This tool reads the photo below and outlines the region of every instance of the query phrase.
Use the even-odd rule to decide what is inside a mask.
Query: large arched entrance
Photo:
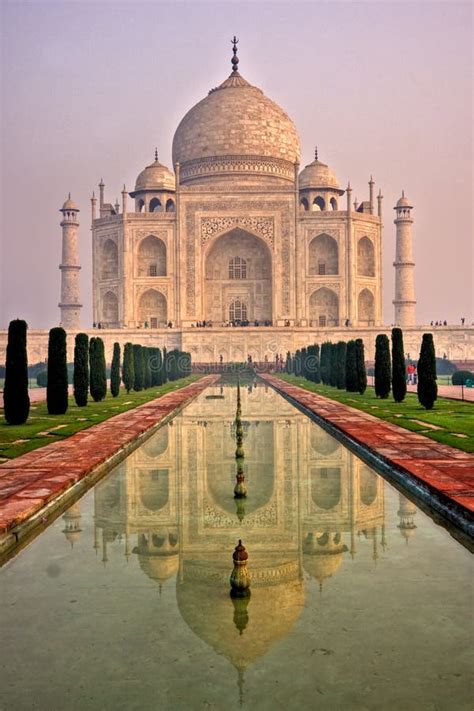
[[[158,328],[166,326],[167,318],[167,308],[166,299],[163,294],[153,289],[147,289],[140,298],[138,313],[138,321],[140,325],[152,328]]]
[[[314,324],[320,327],[334,327],[339,325],[339,302],[338,295],[330,289],[323,287],[312,292],[309,303],[309,318]]]
[[[272,264],[270,252],[264,241],[240,228],[236,228],[216,239],[210,248],[205,258],[204,271],[204,319],[217,324],[229,321],[244,322],[248,321],[252,324],[256,321],[261,324],[272,321]]]

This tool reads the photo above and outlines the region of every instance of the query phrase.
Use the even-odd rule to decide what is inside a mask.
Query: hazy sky
[[[114,202],[124,182],[131,191],[138,173],[151,161],[157,145],[161,161],[170,166],[172,135],[184,113],[229,74],[232,34],[239,36],[240,72],[288,112],[301,134],[303,166],[312,160],[315,143],[321,160],[330,164],[344,188],[350,178],[354,197],[367,200],[370,173],[384,194],[384,319],[392,323],[395,234],[393,207],[403,188],[413,202],[416,289],[418,321],[473,319],[472,42],[472,6],[471,2],[297,2],[121,2],[103,0],[50,2],[2,0],[2,46],[1,127],[2,173],[1,196],[2,278],[0,327],[14,317],[25,317],[31,327],[50,327],[59,321],[61,234],[59,210],[69,190],[81,209],[80,243],[83,326],[91,323],[91,266],[90,195],[103,176],[107,201]]]

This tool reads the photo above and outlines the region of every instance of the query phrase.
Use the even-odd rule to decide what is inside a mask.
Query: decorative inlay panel
[[[201,244],[203,245],[211,238],[219,234],[224,233],[236,227],[247,229],[256,234],[262,237],[273,245],[274,241],[274,220],[270,217],[241,217],[236,216],[232,217],[223,217],[201,218]]]

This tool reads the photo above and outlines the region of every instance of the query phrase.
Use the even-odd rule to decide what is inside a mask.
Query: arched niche
[[[145,325],[152,328],[156,328],[165,327],[167,322],[167,303],[164,295],[154,289],[148,289],[140,296],[138,311],[138,321],[141,325]]]
[[[319,509],[330,510],[334,508],[339,504],[341,497],[341,469],[338,467],[319,467],[311,470],[311,494],[313,502]]]
[[[309,209],[309,205],[308,201],[304,196],[300,201],[300,210],[303,211],[308,211]]]
[[[161,428],[143,445],[141,449],[148,458],[155,459],[165,453],[168,447],[168,427],[166,426]]]
[[[103,295],[102,310],[102,317],[101,322],[105,325],[114,326],[118,324],[118,298],[116,294],[112,291],[108,291]]]
[[[371,506],[376,501],[377,495],[377,475],[365,465],[362,463],[360,471],[360,501],[366,506]]]
[[[373,277],[375,276],[375,252],[373,243],[366,235],[365,237],[360,238],[357,245],[357,270],[359,275]]]
[[[166,244],[160,239],[154,235],[150,235],[140,241],[137,254],[137,272],[139,277],[145,277],[154,276],[159,277],[167,275],[166,252]]]
[[[143,199],[138,199],[136,203],[136,211],[140,213],[146,212],[145,211],[145,203]]]
[[[332,197],[330,200],[331,209],[334,211],[337,211],[338,209],[337,201],[335,197]]]
[[[171,198],[167,200],[166,205],[166,212],[168,213],[172,212],[171,213],[175,212],[175,204],[173,200]]]
[[[323,233],[313,238],[309,245],[309,275],[337,275],[339,271],[338,266],[339,257],[337,240],[329,235]]]
[[[118,250],[116,242],[111,239],[107,239],[104,243],[101,250],[101,268],[100,273],[101,279],[116,279],[118,276]]]
[[[138,470],[139,478],[139,492],[141,503],[147,510],[156,512],[163,508],[168,503],[169,497],[169,474],[167,469],[159,469],[155,470]]]
[[[204,259],[204,313],[203,318],[216,324],[228,320],[232,303],[238,301],[246,305],[247,318],[251,323],[257,320],[261,323],[272,320],[272,258],[270,250],[262,239],[240,228],[236,228],[215,239],[206,252]]]
[[[310,439],[312,449],[322,456],[330,456],[341,450],[342,446],[337,440],[326,432],[321,428],[315,425],[311,426]]]
[[[369,289],[365,288],[359,293],[358,300],[358,321],[360,325],[367,326],[375,325],[375,310],[374,297],[372,293]]]
[[[309,308],[309,318],[320,327],[334,327],[339,325],[339,299],[337,294],[330,289],[323,287],[313,292],[310,297]]]

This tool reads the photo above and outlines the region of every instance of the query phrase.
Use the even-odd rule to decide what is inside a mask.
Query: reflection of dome
[[[299,137],[292,121],[278,105],[264,95],[260,89],[248,83],[237,71],[188,111],[178,126],[173,141],[173,163],[180,162],[182,182],[192,179],[244,173],[249,177],[256,174],[266,178],[277,178],[294,181],[294,163],[299,161],[300,153]]]
[[[339,568],[343,560],[344,554],[348,549],[343,543],[341,533],[327,532],[310,532],[306,535],[303,546],[303,566],[306,571],[321,584],[327,578],[331,577]]]
[[[156,581],[162,583],[171,577],[177,572],[179,565],[179,557],[176,550],[176,553],[169,555],[162,555],[158,554],[154,555],[145,555],[138,552],[138,559],[140,567],[145,574],[151,579]],[[137,552],[138,548],[133,551]]]
[[[344,190],[341,190],[337,179],[335,175],[327,165],[316,159],[302,170],[299,177],[299,189],[331,189],[343,195]]]
[[[144,573],[151,579],[161,583],[165,581],[177,572],[179,565],[179,558],[178,535],[174,528],[164,527],[153,532],[143,533],[138,536],[138,545],[133,549],[133,553],[138,555],[139,564]]]
[[[186,581],[177,585],[177,600],[181,615],[192,631],[201,639],[211,646],[217,653],[222,654],[239,670],[243,670],[250,664],[267,653],[271,646],[289,634],[301,611],[304,603],[304,584],[299,580],[266,586],[255,586],[251,588],[251,597],[244,613],[249,616],[244,625],[239,625],[229,593],[229,589],[224,583],[216,582],[212,585],[201,581]]]
[[[135,192],[139,192],[147,190],[175,190],[175,177],[167,167],[163,165],[156,159],[153,163],[145,167],[145,168],[137,177],[134,193],[130,193],[131,197],[135,197]]]
[[[82,530],[80,527],[80,522],[81,516],[79,503],[76,503],[67,510],[63,516],[65,527],[63,530],[65,537],[71,545],[71,547],[79,540]]]

